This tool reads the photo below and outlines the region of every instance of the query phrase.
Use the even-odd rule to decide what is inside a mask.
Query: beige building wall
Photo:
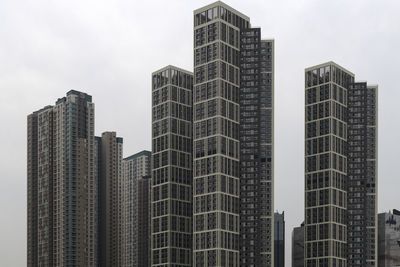
[[[96,220],[97,182],[94,175],[93,149],[94,141],[94,107],[91,96],[81,92],[70,90],[66,96],[57,100],[55,106],[49,106],[28,116],[28,207],[32,208],[28,213],[28,266],[97,266],[97,233]]]

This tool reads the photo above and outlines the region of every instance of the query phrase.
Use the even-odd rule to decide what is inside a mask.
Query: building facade
[[[151,240],[152,244],[151,261],[152,266],[175,267],[192,266],[192,148],[192,103],[193,75],[189,72],[172,66],[168,66],[157,71],[152,74],[152,197],[151,202],[152,220],[151,224],[152,230]]]
[[[354,82],[354,74],[332,62],[323,64],[306,69],[305,82],[306,91],[305,138],[305,266],[377,266],[377,217],[376,213],[377,199],[377,86],[369,86],[364,82]]]
[[[260,29],[250,27],[249,18],[226,4],[219,1],[194,11],[194,95],[193,99],[194,143],[194,184],[193,195],[194,215],[193,266],[273,266],[273,106],[273,40],[261,40]]]
[[[121,198],[122,168],[123,139],[116,136],[116,132],[103,132],[101,138],[95,140],[100,141],[98,152],[98,158],[100,163],[98,167],[98,226],[99,266],[122,266],[122,250],[121,246],[122,242],[122,230],[121,226],[122,220],[122,216],[121,207],[122,203]]]
[[[28,116],[28,266],[97,266],[97,220],[96,216],[97,184],[94,174],[94,106],[91,96],[71,89],[65,97],[58,99],[54,106],[48,106]]]
[[[257,28],[241,29],[240,46],[240,89],[239,93],[240,117],[239,137],[240,141],[240,258],[241,266],[273,266],[273,241],[272,237],[274,216],[273,187],[273,137],[274,61],[274,40],[261,40],[261,29]]]
[[[274,266],[277,267],[285,267],[285,225],[284,212],[280,213],[275,211],[274,216]]]
[[[301,226],[297,227],[294,228],[292,234],[292,267],[304,267],[304,223],[302,223]]]
[[[348,165],[347,220],[348,230],[347,228],[348,266],[377,266],[378,255],[377,240],[378,236],[377,227],[378,222],[377,211],[377,125],[377,86],[370,86],[365,82],[357,82],[349,85],[348,94],[347,123],[348,127],[347,158]]]
[[[217,2],[194,11],[194,96],[193,100],[194,112],[194,199],[194,252],[193,256],[194,266],[239,266],[240,196],[240,165],[239,122],[240,54],[240,28],[249,25],[249,18],[220,2]]]
[[[40,111],[37,111],[28,116],[27,121],[27,267],[34,267],[38,266],[38,168],[38,116],[37,116]]]
[[[346,154],[347,132],[347,120],[345,116],[347,109],[347,93],[349,85],[354,82],[354,74],[330,61],[329,63],[324,64],[306,69],[306,86],[305,163],[305,266],[346,266],[346,258],[347,222],[346,218],[347,206],[347,159]]]
[[[393,213],[380,213],[378,216],[378,267],[389,267],[400,266],[400,211],[396,210],[393,210]]]
[[[150,192],[151,186],[150,169],[151,151],[142,151],[133,155],[123,159],[122,205],[123,221],[121,224],[123,229],[122,246],[122,266],[127,267],[149,266],[150,253]]]

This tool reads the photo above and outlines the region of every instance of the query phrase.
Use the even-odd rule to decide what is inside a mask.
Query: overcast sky
[[[72,88],[92,94],[96,109],[96,134],[106,131],[115,131],[124,138],[124,157],[145,149],[151,150],[151,72],[170,64],[193,71],[193,10],[212,2],[201,0],[135,1],[71,0],[67,1],[37,0],[0,0],[0,179],[0,266],[26,266],[26,115],[54,102]],[[379,84],[379,212],[400,207],[399,143],[400,135],[400,81],[400,1],[335,0],[327,1],[282,0],[278,1],[260,0],[233,0],[224,2],[250,17],[252,26],[261,26],[263,38],[275,38],[275,210],[285,211],[286,227],[286,265],[290,266],[292,228],[303,222],[304,142],[304,68],[332,60],[356,74],[356,80],[366,80],[371,84]]]

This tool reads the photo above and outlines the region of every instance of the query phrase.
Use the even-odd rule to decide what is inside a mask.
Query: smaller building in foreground
[[[378,267],[389,267],[400,266],[400,211],[395,209],[394,208],[393,213],[382,213],[378,215]]]
[[[280,213],[279,212],[275,212],[274,217],[274,266],[277,267],[284,267],[285,265],[285,225],[284,212]]]
[[[302,223],[301,226],[297,227],[294,228],[292,234],[292,267],[303,267],[304,265],[304,223]]]

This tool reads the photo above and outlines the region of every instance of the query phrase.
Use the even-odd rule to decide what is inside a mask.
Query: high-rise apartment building
[[[122,196],[121,200],[122,204],[123,221],[121,224],[123,230],[122,245],[122,266],[127,267],[149,266],[150,254],[150,192],[151,186],[150,169],[151,151],[142,151],[123,159],[123,169]]]
[[[192,266],[192,151],[192,103],[193,75],[189,72],[172,66],[168,66],[157,71],[152,74],[152,201],[151,205],[152,219],[151,225],[152,229],[152,245],[151,266],[181,267],[186,266]]]
[[[378,223],[377,210],[377,130],[377,86],[370,86],[365,82],[357,82],[349,85],[348,91],[347,116],[347,171],[348,175],[347,196],[347,237],[348,259],[347,266],[356,267],[367,266],[377,266],[378,255],[377,240],[377,227]]]
[[[52,106],[48,106],[28,116],[28,266],[50,266],[53,262],[53,254],[54,248],[52,244],[53,234],[53,200],[54,194],[53,183],[54,163],[53,159],[54,147],[53,141],[54,135],[54,112]]]
[[[354,83],[354,74],[332,62],[328,62],[305,70],[306,107],[305,122],[305,266],[377,266],[376,237],[377,218],[376,213],[376,163],[377,155],[376,150],[377,86],[369,86],[365,83]]]
[[[392,213],[380,213],[378,216],[378,267],[391,267],[400,266],[400,211],[394,209]]]
[[[194,196],[193,200],[194,206],[194,266],[239,266],[240,198],[240,148],[239,137],[240,115],[239,100],[240,78],[240,29],[249,26],[249,18],[221,2],[217,2],[194,11],[194,96],[193,100],[194,112]]]
[[[241,266],[274,266],[273,244],[274,208],[273,190],[274,186],[273,175],[273,131],[274,67],[274,40],[261,40],[261,29],[257,28],[241,29],[240,62],[240,89],[239,93],[240,115],[240,130],[239,134],[240,140],[240,256]]]
[[[193,205],[194,211],[193,266],[273,266],[273,48],[274,42],[270,40],[262,40],[260,29],[250,27],[249,18],[226,4],[219,1],[194,11],[194,95],[193,100],[194,174]]]
[[[347,159],[346,155],[347,139],[347,121],[346,117],[347,107],[347,93],[349,85],[354,82],[354,74],[332,62],[327,63],[306,69],[306,85],[305,147],[305,266],[346,266],[346,252],[347,228],[346,224],[347,204]]]
[[[96,208],[97,188],[94,173],[94,106],[91,96],[71,89],[65,97],[58,99],[54,106],[48,106],[28,116],[28,266],[97,266],[97,227]]]
[[[121,225],[122,221],[121,199],[122,177],[122,167],[123,139],[116,136],[116,132],[104,132],[100,138],[96,138],[96,142],[99,142],[98,157],[97,161],[99,164],[97,168],[98,172],[98,236],[99,266],[122,266],[122,251],[121,247],[122,241],[122,229]]]

